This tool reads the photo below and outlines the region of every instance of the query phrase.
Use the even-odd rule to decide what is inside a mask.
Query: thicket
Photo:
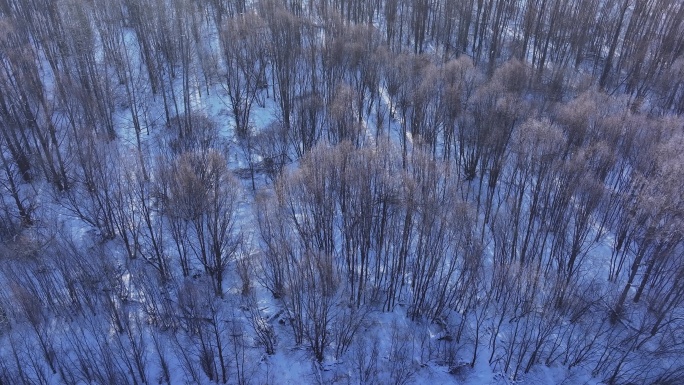
[[[435,362],[459,374],[483,360],[504,377],[519,381],[542,365],[566,367],[569,374],[588,373],[607,384],[676,383],[684,374],[684,233],[684,154],[684,4],[675,0],[461,0],[231,1],[139,0],[0,0],[0,215],[0,384],[99,383],[171,383],[179,377],[190,383],[272,381],[253,358],[282,351],[284,340],[306,348],[316,363],[348,359],[350,371],[313,376],[320,382],[408,383],[425,362]],[[413,329],[391,324],[390,342],[371,339],[377,312],[404,313]],[[263,311],[263,288],[278,308]],[[257,124],[265,110],[274,113],[270,125]],[[441,330],[439,339],[424,334],[425,325]]]

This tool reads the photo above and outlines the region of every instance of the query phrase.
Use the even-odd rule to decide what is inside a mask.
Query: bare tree
[[[213,150],[209,150],[182,154],[175,163],[173,177],[168,190],[168,208],[178,220],[187,221],[189,228],[186,247],[192,252],[211,279],[217,296],[223,296],[223,282],[228,265],[233,260],[240,247],[241,237],[235,228],[237,207],[240,194],[239,185],[227,167],[225,158],[219,153]]]
[[[257,95],[266,85],[267,46],[263,43],[268,40],[268,25],[256,13],[248,13],[226,20],[220,35],[225,69],[226,83],[224,88],[230,100],[230,104],[235,124],[235,131],[238,137],[243,138],[250,134],[250,115],[252,106],[256,99]]]

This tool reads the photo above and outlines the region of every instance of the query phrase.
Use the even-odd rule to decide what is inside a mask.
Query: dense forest
[[[0,0],[0,384],[413,384],[676,384],[684,382],[684,23],[684,3],[673,0]]]

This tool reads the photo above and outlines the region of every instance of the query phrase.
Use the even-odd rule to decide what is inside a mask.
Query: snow
[[[295,343],[282,304],[254,279],[251,286],[262,319],[258,321],[260,326],[267,322],[277,332],[276,354],[267,355],[256,339],[244,310],[247,300],[242,294],[241,279],[232,263],[227,277],[224,298],[218,299],[205,292],[207,284],[201,266],[194,262],[191,276],[156,287],[155,271],[142,260],[127,260],[121,239],[107,240],[65,204],[64,199],[44,186],[34,194],[39,208],[37,217],[51,219],[33,228],[44,233],[38,238],[49,239],[51,235],[65,240],[63,254],[68,254],[70,245],[81,252],[84,266],[73,266],[74,274],[79,274],[79,287],[66,289],[69,271],[55,273],[53,286],[40,282],[29,288],[41,292],[30,295],[51,294],[54,303],[41,303],[52,317],[45,332],[55,354],[76,362],[78,349],[88,347],[88,353],[104,366],[112,359],[121,377],[114,376],[113,383],[122,383],[136,341],[129,336],[140,331],[149,383],[213,383],[198,363],[185,364],[185,354],[198,360],[201,344],[216,344],[202,340],[201,332],[185,331],[175,323],[187,322],[196,311],[201,321],[216,316],[213,326],[222,330],[218,334],[228,350],[229,383],[236,383],[240,371],[249,383],[288,384],[361,383],[364,354],[370,355],[377,343],[377,367],[374,373],[376,383],[393,383],[401,379],[413,384],[470,384],[474,385],[533,384],[598,385],[601,381],[591,376],[591,367],[536,364],[514,382],[502,367],[500,353],[489,351],[488,341],[493,338],[502,344],[512,339],[519,321],[506,318],[495,336],[493,325],[501,315],[492,306],[474,316],[472,310],[455,309],[445,324],[409,320],[403,303],[388,312],[372,311],[367,315],[360,334],[347,353],[337,359],[329,348],[322,363],[317,362],[304,344]],[[132,122],[133,107],[140,107],[143,130],[140,146],[154,157],[157,145],[173,135],[165,126],[161,95],[151,95],[151,90],[142,88],[136,91],[141,106],[118,105],[114,120],[121,148],[136,149],[139,143]],[[212,84],[207,91],[195,70],[191,75],[191,108],[213,119],[222,140],[230,144],[228,166],[237,171],[263,159],[262,154],[241,152],[239,140],[235,136],[225,93],[220,84]],[[45,337],[23,320],[25,309],[11,309],[3,315],[5,297],[17,294],[11,290],[0,290],[0,315],[21,325],[5,334],[0,316],[0,359],[9,359],[16,354],[26,361],[40,359],[38,339]],[[253,260],[253,270],[258,270],[259,244],[255,213],[255,192],[244,178],[236,217],[237,227],[245,237],[245,249],[239,257]],[[362,117],[366,145],[372,145],[376,113],[382,114],[391,143],[414,142],[410,132],[401,139],[400,128],[404,123],[385,87],[380,87],[378,105]],[[584,285],[605,280],[608,274],[614,234],[606,233],[597,241],[587,244],[582,273]],[[256,102],[251,111],[251,122],[257,134],[278,120],[278,104],[262,92],[263,105]],[[484,213],[479,211],[477,221],[481,225],[485,268],[493,266],[496,246],[490,227],[484,225]],[[135,78],[142,83],[146,75],[142,69],[134,33],[128,29],[124,35]],[[92,297],[73,301],[70,306],[86,308],[84,312],[71,314],[59,306],[72,300],[70,290],[92,291]],[[164,305],[179,306],[184,296],[193,296],[185,305],[189,314],[169,322]],[[34,363],[35,376],[45,375],[44,384],[58,384],[62,374],[50,372],[44,365]],[[40,260],[40,268],[58,271],[63,255],[55,254]],[[84,282],[88,275],[103,269],[118,283],[112,289],[104,276],[95,282]],[[452,340],[458,322],[466,323],[461,342]],[[569,322],[560,320],[550,338],[559,337]],[[271,183],[259,172],[255,177],[257,190]],[[52,75],[46,69],[42,75],[49,91],[54,88]],[[167,233],[164,247],[168,258],[176,257]],[[468,192],[482,182],[478,177],[463,187]],[[39,282],[39,270],[28,272],[27,280]],[[177,95],[181,93],[182,82],[178,78],[171,83]],[[162,356],[168,365],[170,378],[163,379]],[[98,379],[86,380],[84,375],[75,384],[98,384]],[[11,278],[0,274],[0,285],[11,286]],[[599,228],[594,222],[587,239],[593,240]],[[108,298],[112,303],[99,303],[88,309],[88,300],[103,301]],[[126,330],[117,330],[112,319],[117,317]],[[478,351],[474,366],[470,365],[476,344]],[[242,338],[240,352],[232,339]],[[625,322],[625,330],[639,327]],[[483,329],[476,342],[475,329]],[[295,160],[288,168],[295,169],[299,166]],[[524,205],[527,210],[530,198],[527,194]],[[98,51],[97,58],[104,61],[103,54]],[[242,328],[240,334],[229,328]],[[133,158],[133,152],[121,157]],[[478,317],[485,320],[478,327]]]

